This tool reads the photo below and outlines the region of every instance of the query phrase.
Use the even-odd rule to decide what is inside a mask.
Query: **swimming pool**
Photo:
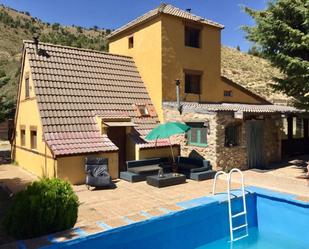
[[[214,197],[205,197],[189,201],[178,203],[184,210],[169,213],[163,216],[153,218],[126,226],[109,230],[105,232],[61,243],[57,243],[43,248],[54,249],[62,248],[79,249],[134,249],[138,248],[147,249],[165,249],[169,248],[186,249],[291,249],[309,249],[309,203],[307,203],[296,200],[294,195],[284,194],[253,187],[248,187],[246,197],[248,214],[249,236],[232,244],[229,241],[229,230],[228,209],[226,200],[227,196],[222,194]],[[232,209],[234,213],[239,212],[242,207],[241,199],[236,197],[240,195],[239,191],[233,191],[234,198],[232,202]],[[235,221],[235,225],[243,223],[240,216],[239,219]]]

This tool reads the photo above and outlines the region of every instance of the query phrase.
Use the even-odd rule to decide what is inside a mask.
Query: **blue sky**
[[[31,15],[39,18],[46,22],[57,22],[66,25],[71,25],[73,24],[86,27],[91,27],[95,25],[102,28],[115,29],[138,16],[159,5],[161,0],[115,0],[111,1],[107,0],[24,0],[0,0],[0,3],[19,10],[29,11]],[[250,45],[244,38],[245,34],[241,31],[240,26],[246,24],[252,26],[253,22],[250,17],[241,10],[241,5],[249,6],[255,9],[264,9],[268,0],[170,0],[165,2],[172,4],[182,9],[191,8],[193,13],[220,23],[225,25],[225,29],[222,32],[222,44],[233,47],[240,46],[241,50],[246,51]]]

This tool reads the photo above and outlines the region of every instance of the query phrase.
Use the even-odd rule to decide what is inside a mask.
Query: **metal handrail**
[[[216,195],[216,186],[217,178],[221,175],[225,175],[227,179],[227,186],[228,204],[229,216],[230,236],[231,242],[241,239],[248,236],[248,230],[247,213],[244,184],[244,177],[242,171],[237,168],[233,168],[228,174],[226,172],[222,171],[218,171],[215,176],[213,184],[212,195]],[[236,214],[232,215],[231,200],[231,182],[232,174],[236,172],[241,175],[241,185],[243,204],[243,211]],[[246,216],[245,217],[245,221],[244,225],[234,228],[233,227],[233,223],[232,219],[240,216],[242,215]],[[233,231],[241,228],[245,227],[246,229],[246,235],[239,237],[234,239],[234,236]]]
[[[222,171],[218,171],[215,175],[214,180],[212,192],[212,195],[215,195],[216,187],[216,183],[218,176],[223,175],[225,175],[227,178],[228,181],[228,174],[226,172]]]

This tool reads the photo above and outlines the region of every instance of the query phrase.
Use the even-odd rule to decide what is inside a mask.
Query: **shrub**
[[[0,78],[7,76],[6,75],[5,71],[2,69],[0,69]]]
[[[19,192],[15,197],[12,204],[5,217],[4,224],[8,234],[18,239],[24,239],[31,238],[68,229],[72,227],[76,224],[79,203],[76,195],[68,182],[58,179],[50,179],[44,178],[29,185],[26,190]]]

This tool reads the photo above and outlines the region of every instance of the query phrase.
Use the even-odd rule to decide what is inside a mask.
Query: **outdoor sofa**
[[[176,163],[177,161],[178,172],[185,175],[188,178],[199,181],[203,180],[212,179],[216,173],[216,171],[213,171],[210,163],[208,160],[185,157],[179,156],[178,155]]]
[[[127,166],[127,171],[124,171],[120,172],[120,178],[127,181],[132,182],[146,181],[147,176],[156,175],[157,175],[160,169],[163,168],[165,173],[171,172],[172,168],[171,164],[168,164],[168,158],[152,158],[150,159],[134,160],[126,162]]]

